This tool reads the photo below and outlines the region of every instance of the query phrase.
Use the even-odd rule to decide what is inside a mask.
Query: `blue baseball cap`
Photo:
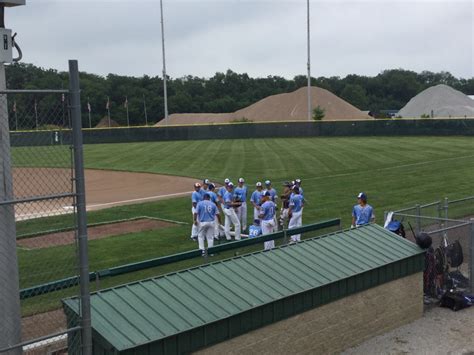
[[[360,192],[357,196],[358,199],[362,199],[366,200],[367,199],[367,195],[363,192]]]
[[[271,185],[271,181],[270,180],[266,180],[265,183],[265,185]]]
[[[205,193],[203,197],[206,198],[211,198],[211,195],[209,193]]]
[[[270,197],[271,195],[272,194],[268,191],[267,190],[264,194],[264,196],[266,196]]]
[[[253,223],[254,221],[254,224],[259,225],[260,225],[260,220],[258,219],[254,219]]]

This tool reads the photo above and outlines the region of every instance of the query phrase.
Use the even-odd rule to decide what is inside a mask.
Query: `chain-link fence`
[[[430,291],[430,295],[436,295],[435,287],[443,288],[454,286],[462,288],[468,288],[474,292],[474,218],[474,196],[455,200],[446,199],[427,204],[414,206],[393,212],[385,212],[385,219],[396,220],[403,224],[407,239],[415,241],[414,236],[426,233],[431,236],[433,243],[433,260],[436,277]]]
[[[82,333],[80,327],[68,329],[60,300],[66,296],[79,295],[84,283],[79,282],[83,266],[80,262],[81,250],[78,215],[78,204],[77,179],[83,179],[82,160],[76,158],[82,155],[82,141],[74,138],[74,144],[65,144],[60,137],[63,130],[73,132],[78,129],[72,118],[76,115],[80,118],[80,108],[73,104],[78,100],[79,90],[49,90],[21,91],[7,90],[0,95],[0,128],[2,133],[1,152],[1,167],[0,218],[0,278],[3,283],[0,292],[0,296],[6,311],[0,334],[0,352],[16,353],[22,349],[25,353],[51,353],[64,350],[67,343],[67,334]],[[9,130],[38,130],[51,129],[51,136],[31,134],[29,145],[11,145]],[[59,279],[74,279],[73,286],[64,291],[50,283]],[[44,285],[43,289],[33,295],[28,292],[38,285]],[[60,227],[70,231],[58,233],[48,231]],[[79,132],[74,137],[80,136],[80,121]]]

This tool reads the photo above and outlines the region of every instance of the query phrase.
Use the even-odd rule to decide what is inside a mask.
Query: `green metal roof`
[[[422,270],[423,264],[422,249],[375,224],[356,229],[344,231],[303,241],[297,244],[280,247],[270,251],[253,253],[154,278],[128,284],[98,292],[91,296],[92,314],[92,325],[96,339],[104,349],[126,350],[142,346],[142,353],[158,353],[191,351],[231,337],[351,294]],[[78,313],[78,298],[64,300],[66,313]],[[237,319],[245,315],[247,319]],[[185,341],[185,334],[189,335]]]

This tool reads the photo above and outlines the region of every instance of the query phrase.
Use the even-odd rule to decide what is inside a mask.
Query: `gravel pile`
[[[218,123],[249,120],[254,122],[267,121],[303,121],[307,120],[307,88],[303,87],[293,92],[269,96],[247,107],[232,113],[191,113],[173,114],[169,116],[169,124],[175,124]],[[323,120],[357,120],[372,119],[367,114],[327,90],[317,87],[311,87],[311,99],[313,108],[319,106],[323,108],[325,115]],[[163,119],[155,125],[160,126],[165,124]]]
[[[465,117],[474,118],[474,100],[471,99],[466,95],[444,84],[440,84],[429,88],[412,98],[398,113],[401,117],[410,118],[418,118],[423,115],[426,115],[440,118],[459,117]]]

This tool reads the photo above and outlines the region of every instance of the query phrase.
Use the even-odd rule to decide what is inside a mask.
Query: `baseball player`
[[[264,193],[266,193],[268,191],[270,194],[270,200],[275,204],[275,208],[276,208],[276,204],[277,194],[276,190],[272,187],[271,182],[270,180],[266,180],[265,183],[265,187]],[[278,229],[277,219],[276,212],[274,218],[275,220],[274,227],[274,231],[275,233]]]
[[[357,227],[371,223],[375,223],[375,217],[372,206],[367,203],[367,196],[364,192],[360,192],[357,197],[359,203],[353,207],[352,216],[352,221],[351,228]]]
[[[194,215],[196,212],[196,207],[198,203],[202,200],[201,188],[201,184],[197,182],[194,185],[194,190],[191,196],[192,204],[192,212],[193,218],[194,220]],[[191,236],[190,238],[194,240],[197,240],[198,236],[198,226],[193,223],[191,232]]]
[[[259,219],[255,219],[253,224],[249,227],[249,238],[254,238],[259,236],[262,235],[262,230],[260,225],[260,221]]]
[[[293,195],[290,200],[289,205],[289,209],[288,214],[290,218],[288,228],[290,229],[302,226],[302,215],[304,204],[304,199],[299,190],[298,186],[293,186]],[[291,235],[291,242],[296,242],[301,240],[301,234]]]
[[[287,181],[283,184],[284,188],[281,196],[282,206],[280,212],[279,224],[282,229],[288,228],[287,227],[287,223],[288,225],[289,218],[288,214],[289,210],[290,195],[292,194],[291,186],[290,182]]]
[[[234,193],[236,200],[240,201],[241,202],[241,206],[237,209],[237,215],[241,224],[242,230],[242,231],[246,230],[247,226],[247,206],[246,202],[247,198],[247,193],[248,189],[246,185],[245,186],[245,182],[244,178],[239,178],[238,181],[238,186],[235,188]]]
[[[274,232],[275,224],[275,203],[271,199],[271,193],[268,191],[266,191],[263,197],[263,203],[260,209],[260,217],[262,221],[261,223],[262,229],[262,235],[270,234]],[[268,250],[274,248],[275,244],[274,240],[264,242],[264,250]]]
[[[209,187],[210,181],[209,179],[203,179],[203,181],[201,189],[203,195],[209,191]]]
[[[216,193],[215,192],[215,186],[213,183],[209,183],[208,189],[209,189],[208,193],[210,196],[210,201],[214,203],[216,206],[217,208],[218,204],[218,198]],[[219,235],[220,235],[219,231],[219,227],[221,227],[221,223],[222,222],[218,221],[218,216],[216,216],[215,223],[214,237],[215,239],[219,239]],[[217,209],[217,215],[219,215],[219,209]]]
[[[198,239],[198,244],[203,256],[207,256],[207,250],[205,246],[204,240],[207,239],[208,248],[213,246],[214,242],[215,219],[217,218],[220,223],[220,218],[216,204],[210,201],[211,196],[209,193],[205,193],[202,201],[198,202],[194,216],[194,225],[199,226]]]
[[[263,194],[263,190],[262,183],[257,181],[256,185],[256,189],[252,194],[250,200],[254,208],[254,220],[259,218],[259,216],[260,212],[259,212],[262,201]]]
[[[218,200],[220,201],[221,207],[223,209],[224,202],[223,200],[224,194],[225,194],[227,190],[226,188],[231,179],[227,178],[224,181],[224,185],[220,187],[217,193]]]
[[[234,196],[233,192],[234,186],[232,182],[227,183],[227,191],[224,195],[223,199],[224,203],[223,211],[225,216],[225,235],[227,240],[231,240],[230,230],[231,222],[234,226],[235,234],[235,240],[241,240],[241,228],[239,220],[235,211],[235,207],[240,207],[240,202],[234,202]]]
[[[301,179],[297,178],[296,180],[295,178],[294,185],[297,186],[299,188],[299,192],[301,196],[303,196],[304,199],[303,187],[302,189],[301,184]]]

